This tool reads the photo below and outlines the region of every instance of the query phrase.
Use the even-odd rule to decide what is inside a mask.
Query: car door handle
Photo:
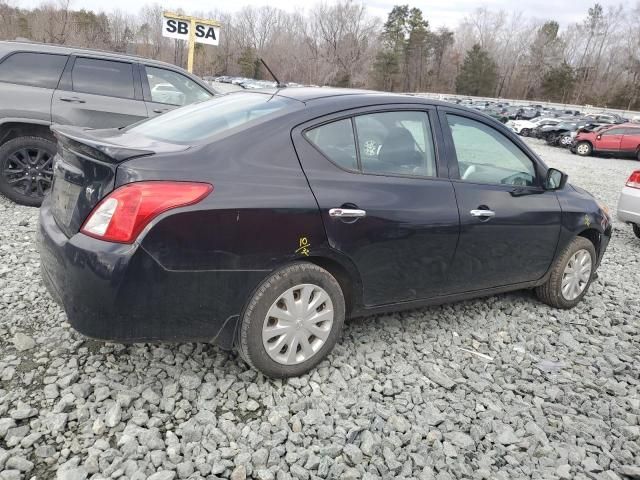
[[[366,210],[356,209],[333,208],[329,210],[329,214],[331,217],[344,218],[358,218],[366,216]]]
[[[470,211],[470,215],[476,217],[493,217],[496,215],[494,211],[485,209],[476,209]]]
[[[77,97],[60,97],[60,101],[68,102],[73,103],[86,103],[86,101],[81,99]]]
[[[156,113],[160,114],[163,113],[167,112],[170,109],[162,109],[156,108],[158,109],[153,109],[153,112]]]

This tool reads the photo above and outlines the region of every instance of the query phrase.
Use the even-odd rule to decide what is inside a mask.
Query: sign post
[[[187,16],[169,12],[163,12],[163,26],[162,33],[165,37],[184,40],[188,40],[188,57],[187,70],[193,73],[193,64],[195,47],[195,43],[202,43],[212,45],[218,45],[221,24],[215,20],[203,19],[191,16]]]

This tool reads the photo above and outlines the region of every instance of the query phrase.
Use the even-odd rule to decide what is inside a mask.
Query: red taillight
[[[632,172],[625,185],[632,188],[636,188],[640,189],[640,170],[635,170],[637,171]]]
[[[146,226],[156,217],[162,213],[172,209],[195,204],[207,196],[213,189],[212,185],[204,183],[188,182],[148,181],[127,184],[113,191],[98,204],[83,224],[81,232],[87,235],[106,241],[122,243],[132,243]]]

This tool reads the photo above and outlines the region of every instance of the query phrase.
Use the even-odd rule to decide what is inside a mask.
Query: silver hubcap
[[[588,146],[584,144],[580,145],[577,148],[578,153],[583,154],[587,154],[588,152]]]
[[[565,268],[562,279],[562,294],[565,299],[570,301],[576,299],[585,289],[591,276],[592,266],[591,256],[587,250],[581,249],[576,252],[570,259]]]
[[[331,331],[334,318],[334,312],[332,302],[326,291],[317,285],[309,284],[302,284],[293,287],[284,292],[272,305],[267,313],[263,326],[262,335],[263,345],[269,357],[280,364],[291,365],[302,363],[316,354],[322,347],[326,341]]]

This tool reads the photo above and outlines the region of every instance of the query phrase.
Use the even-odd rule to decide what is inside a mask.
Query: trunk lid
[[[51,192],[51,210],[55,221],[62,231],[69,237],[77,233],[87,217],[100,200],[110,193],[114,188],[116,171],[119,164],[133,158],[161,153],[168,153],[186,150],[188,146],[160,142],[143,136],[116,129],[108,129],[94,130],[68,126],[52,126],[51,128],[58,140],[58,151],[54,161],[54,176]]]

